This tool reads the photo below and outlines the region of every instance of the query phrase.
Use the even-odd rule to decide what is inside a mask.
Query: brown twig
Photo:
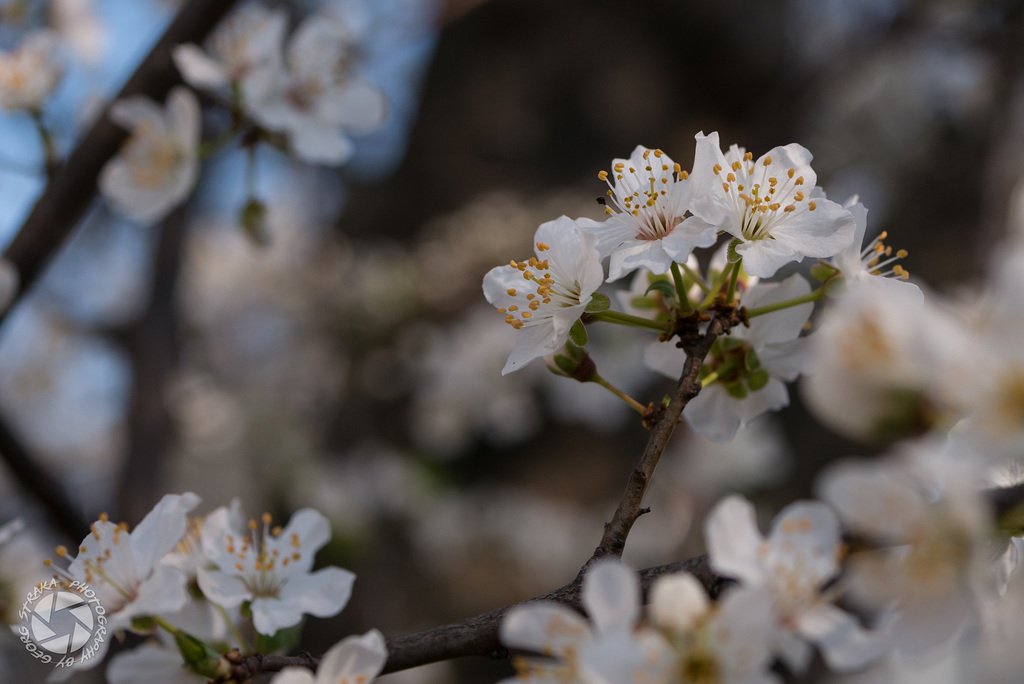
[[[542,601],[551,601],[579,610],[581,581],[578,577],[570,583],[550,593],[457,622],[387,639],[388,660],[383,670],[385,674],[444,660],[468,656],[482,656],[498,659],[508,658],[509,652],[498,639],[500,624],[505,615],[515,607]],[[711,572],[706,555],[691,559],[642,570],[638,574],[645,596],[654,581],[664,575],[689,571],[702,582],[712,597],[716,597],[727,581]],[[315,669],[319,664],[319,659],[305,655],[290,657],[270,657],[257,654],[232,661],[235,667],[230,680],[244,684],[259,672],[276,672],[290,665]]]
[[[682,334],[679,344],[684,350],[687,356],[683,371],[669,404],[662,414],[656,416],[647,445],[639,462],[630,475],[624,493],[610,522],[606,523],[603,535],[591,558],[581,572],[598,559],[609,556],[618,558],[622,555],[627,537],[633,525],[642,513],[641,504],[652,475],[671,437],[684,408],[700,392],[701,384],[698,378],[702,362],[714,342],[719,336],[728,332],[739,320],[734,311],[722,311],[710,322],[704,335],[697,335],[695,330],[689,334]]]

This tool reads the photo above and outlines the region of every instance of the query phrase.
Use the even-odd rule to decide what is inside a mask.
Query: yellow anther
[[[254,530],[258,529],[258,524],[254,519],[250,519],[248,523],[248,527],[252,530]]]
[[[510,314],[505,317],[505,322],[508,324],[512,324],[514,320],[515,320],[513,315]]]
[[[107,513],[104,512],[99,514],[99,521],[104,523],[109,522],[109,517]]]
[[[67,554],[67,548],[62,545],[58,545],[55,550],[58,556],[64,558]]]
[[[622,162],[615,164],[615,166],[613,167],[616,172],[620,172],[624,169],[624,165]]]
[[[746,152],[743,157],[743,161],[751,161],[752,159],[752,153],[750,152]]]
[[[630,174],[635,174],[636,172],[635,168],[631,167],[630,166],[628,170]]]
[[[816,205],[814,201],[810,201],[808,204],[808,208],[810,211],[814,211],[816,209]]]
[[[651,152],[651,150],[650,149],[646,149],[643,154],[643,159],[647,160],[649,156]]]
[[[269,525],[272,521],[272,517],[270,513],[265,512],[262,516],[262,521],[265,525]]]
[[[787,172],[787,176],[791,179],[792,179],[795,173],[795,169],[791,169]]]
[[[235,566],[236,570],[240,571],[238,572],[242,572],[245,570],[244,569],[241,563],[236,563]]]
[[[666,164],[662,164],[661,169],[663,172],[669,170],[669,166]]]
[[[512,312],[516,312],[519,309],[517,305],[512,305],[508,307],[508,311]]]
[[[516,296],[516,291],[514,288],[510,288],[506,291],[509,296]]]
[[[774,211],[778,211],[781,205],[778,202],[768,205],[770,210]]]
[[[801,185],[805,182],[803,176],[799,176],[794,180],[794,184],[797,185]]]
[[[537,244],[536,242],[536,248],[540,251],[546,251],[550,249],[550,247],[545,243],[538,242]]]
[[[604,170],[601,170],[598,175],[599,180],[603,181],[607,181],[608,177],[608,172]]]
[[[645,169],[646,171],[651,172],[653,169],[653,167],[649,165],[645,167]]]
[[[741,169],[742,167],[741,163],[738,161],[732,163],[731,167],[733,171],[737,171]]]
[[[906,258],[908,255],[908,251],[904,249],[901,249],[897,251],[897,257],[903,259],[901,258]]]
[[[540,301],[538,300],[534,300],[530,302],[529,307],[531,310],[536,311],[540,306]]]
[[[517,262],[514,259],[510,261],[509,264],[512,268],[517,268],[518,266]]]
[[[726,177],[727,181],[732,182],[736,181],[736,176],[732,173],[730,172]]]
[[[767,166],[771,165],[772,161],[770,156],[766,156],[763,162],[763,166],[767,167]]]
[[[81,545],[79,548],[79,551],[83,553],[87,551],[87,549],[85,545]]]
[[[796,207],[795,206],[791,204],[784,207],[783,211],[788,213],[789,212],[795,211]]]
[[[551,299],[546,297],[541,302],[545,304],[550,303]]]
[[[528,312],[530,311],[526,311],[521,314],[521,315],[523,319],[528,319],[532,317],[532,313]]]
[[[719,164],[715,164],[713,168],[713,174],[718,175],[722,169],[721,165]]]
[[[794,200],[799,202],[803,200],[804,198],[802,191],[798,191],[794,196]]]
[[[729,184],[727,183],[722,183],[724,191],[728,193],[729,191]]]
[[[888,231],[882,231],[878,236],[876,239],[879,240],[884,240],[888,237],[887,232]]]
[[[773,177],[771,177],[767,180],[769,180],[769,184],[772,188],[773,187],[778,183],[777,178]]]
[[[654,151],[655,157],[658,158],[663,157],[664,153],[660,148],[656,148]]]
[[[742,184],[739,184],[737,187],[738,190],[742,192],[745,188],[746,187]]]
[[[612,209],[610,208],[606,208],[605,210],[605,214],[610,215],[614,213]]]
[[[502,314],[506,313],[507,311],[507,309],[503,308],[499,308],[498,310],[497,308],[497,313]]]

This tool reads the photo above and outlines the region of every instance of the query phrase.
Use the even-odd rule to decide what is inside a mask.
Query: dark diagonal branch
[[[740,322],[735,313],[730,310],[717,315],[710,323],[704,335],[682,333],[679,345],[686,351],[686,360],[683,371],[669,404],[651,429],[650,436],[640,461],[631,473],[624,493],[610,522],[606,523],[604,533],[588,565],[597,559],[609,556],[621,558],[627,537],[634,523],[642,513],[641,505],[650,480],[662,454],[666,448],[684,408],[701,391],[699,372],[704,359],[716,339]],[[696,324],[696,319],[685,319]]]
[[[98,176],[105,163],[116,154],[127,133],[110,121],[105,110],[67,158],[63,166],[51,179],[4,255],[17,269],[20,276],[18,299],[33,286],[60,247],[70,235],[96,194]],[[171,49],[181,43],[202,41],[237,0],[189,0],[114,99],[143,95],[162,101],[171,87],[181,81],[171,58]],[[4,312],[0,317],[0,325],[7,318]]]
[[[578,610],[581,606],[580,597],[581,582],[579,577],[568,584],[550,593],[467,619],[414,633],[388,638],[386,642],[389,656],[383,671],[385,674],[444,660],[469,656],[482,656],[497,659],[507,658],[510,654],[498,639],[500,623],[507,613],[515,607],[542,601],[556,602]],[[655,579],[664,575],[682,572],[691,572],[702,582],[713,597],[718,595],[725,580],[711,572],[705,555],[691,559],[643,570],[638,573],[645,596]],[[232,682],[249,682],[257,672],[276,672],[290,665],[315,669],[319,664],[319,659],[307,656],[267,656],[259,654],[236,659]]]

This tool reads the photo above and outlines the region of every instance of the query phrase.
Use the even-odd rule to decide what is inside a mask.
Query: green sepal
[[[587,332],[585,327],[581,320],[577,319],[570,328],[569,333],[569,337],[572,342],[579,347],[582,347],[586,345],[588,338]]]
[[[762,369],[760,369],[750,373],[746,377],[747,385],[750,391],[757,391],[766,386],[770,378],[768,372]]]
[[[571,358],[577,362],[582,361],[587,354],[586,350],[581,347],[574,344],[570,341],[566,341],[565,348]]]
[[[658,308],[661,303],[657,298],[649,296],[635,296],[630,301],[631,306],[640,309],[651,309]]]
[[[178,630],[173,636],[185,663],[193,672],[212,680],[218,680],[230,674],[231,666],[229,662],[202,641],[184,631]]]
[[[727,258],[728,262],[734,264],[742,260],[742,256],[735,249],[744,242],[738,238],[734,238],[729,244],[727,250]]]
[[[724,338],[719,338],[720,344],[720,349],[723,351],[729,351],[741,348],[746,344],[746,341],[742,339],[734,337],[726,337]]]
[[[748,395],[748,391],[741,381],[735,381],[724,385],[729,395],[737,399],[746,399]]]
[[[131,631],[140,634],[151,634],[155,632],[157,628],[157,623],[153,618],[145,616],[132,618],[131,625]]]
[[[557,375],[563,375],[566,377],[572,377],[578,363],[565,355],[556,354],[553,359],[557,369],[548,367],[550,370]]]
[[[752,347],[746,351],[744,359],[744,365],[746,370],[751,371],[757,371],[761,366],[761,362],[756,352]]]
[[[818,263],[811,267],[810,273],[813,278],[819,282],[824,283],[841,272],[834,265],[821,261],[818,262]]]
[[[608,297],[599,293],[594,293],[591,300],[587,305],[585,309],[585,313],[597,313],[608,310],[610,307],[610,301]]]
[[[260,247],[267,247],[270,243],[269,232],[266,219],[267,212],[266,205],[257,198],[250,198],[240,210],[238,219],[243,231],[252,243]]]
[[[848,288],[845,278],[837,277],[827,282],[824,286],[824,292],[827,297],[836,298],[843,296],[846,292]]]
[[[286,652],[291,650],[299,643],[303,624],[301,622],[293,626],[281,629],[272,636],[261,635],[257,635],[256,647],[258,652],[265,653]]]
[[[676,291],[674,285],[667,280],[656,280],[650,284],[644,294],[648,294],[653,290],[661,293],[665,300],[675,300],[676,296]]]

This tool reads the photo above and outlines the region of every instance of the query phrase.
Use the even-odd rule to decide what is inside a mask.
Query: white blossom
[[[156,222],[185,200],[195,185],[198,174],[197,150],[200,136],[200,108],[194,93],[179,86],[170,92],[165,109],[145,97],[134,97],[116,102],[111,108],[110,116],[117,124],[130,131],[130,136],[117,156],[107,163],[99,176],[99,188],[103,195],[117,210],[133,220],[145,224]]]
[[[594,293],[605,278],[596,246],[597,238],[581,230],[578,222],[564,216],[540,225],[534,236],[536,256],[526,261],[493,268],[484,276],[483,289],[485,297],[517,332],[518,339],[501,374],[517,370],[530,361],[561,349],[568,338],[570,328],[583,314]]]
[[[726,154],[721,153],[717,131],[708,135],[698,134],[692,178],[695,196],[690,207],[693,214],[740,241],[735,251],[743,258],[744,267],[749,274],[760,277],[771,277],[785,263],[802,260],[805,256],[829,257],[849,246],[854,239],[855,223],[849,211],[827,199],[815,185],[816,175],[810,165],[811,153],[795,143],[773,149],[753,162],[753,155],[734,144]]]
[[[853,241],[850,246],[839,252],[832,259],[832,264],[840,271],[848,287],[876,287],[885,292],[893,292],[898,296],[903,296],[923,301],[923,295],[917,286],[905,281],[909,274],[897,261],[907,256],[906,250],[899,250],[893,255],[892,248],[887,246],[883,242],[889,235],[884,231],[876,236],[872,241],[865,245],[868,211],[856,196],[852,196],[844,205],[854,218],[856,227]]]
[[[350,636],[330,648],[322,657],[315,675],[305,668],[293,667],[285,668],[270,680],[270,684],[368,684],[374,680],[386,662],[388,654],[382,634],[375,629],[360,636]]]
[[[220,89],[232,84],[238,87],[243,102],[246,106],[267,96],[281,67],[284,37],[287,29],[287,16],[283,8],[270,9],[259,3],[250,3],[241,7],[222,21],[208,39],[208,52],[193,44],[182,44],[173,50],[173,60],[186,81],[195,88]]]
[[[368,132],[381,126],[386,116],[386,99],[380,90],[352,74],[350,66],[355,48],[355,36],[345,23],[332,15],[312,15],[300,25],[289,42],[283,65],[276,70],[274,81],[266,95],[250,103],[251,115],[267,128],[287,134],[293,152],[302,160],[315,164],[340,165],[347,161],[355,148],[345,131],[356,133]]]
[[[685,263],[694,247],[710,247],[716,240],[716,228],[687,213],[692,195],[686,172],[661,151],[637,146],[629,159],[613,159],[612,172],[602,171],[598,176],[610,185],[607,194],[613,204],[605,210],[610,216],[605,221],[584,228],[598,236],[598,250],[603,258],[610,256],[609,281],[616,280],[639,268],[646,268],[657,274],[666,273],[673,262]]]
[[[333,616],[347,604],[355,577],[351,572],[335,567],[328,567],[310,573],[316,551],[330,539],[329,523],[323,515],[311,509],[303,509],[295,513],[285,528],[271,528],[270,515],[264,514],[262,524],[250,519],[247,529],[242,526],[240,516],[233,516],[225,506],[206,516],[201,533],[202,548],[216,569],[199,568],[198,573],[199,587],[210,601],[230,609],[249,601],[255,628],[260,634],[270,635],[299,623],[303,614],[325,617]]]
[[[878,637],[862,629],[856,618],[835,606],[822,590],[839,572],[839,555],[842,549],[838,521],[830,508],[820,502],[802,501],[788,505],[774,520],[769,538],[763,538],[757,527],[754,506],[742,497],[733,495],[720,502],[706,519],[705,532],[711,566],[716,572],[738,579],[742,586],[765,591],[771,596],[777,628],[775,647],[790,666],[799,673],[806,669],[811,653],[805,639],[818,645],[827,663],[834,669],[847,669],[859,667],[881,655],[886,647]]]
[[[9,110],[22,110],[37,113],[59,83],[63,75],[64,67],[58,53],[58,42],[55,35],[47,31],[40,31],[27,36],[19,47],[0,56],[0,107]]]

